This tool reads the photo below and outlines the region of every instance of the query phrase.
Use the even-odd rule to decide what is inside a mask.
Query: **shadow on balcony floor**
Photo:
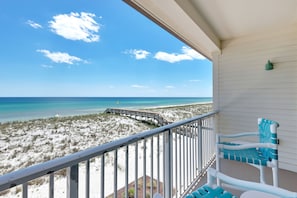
[[[249,165],[235,161],[226,160],[222,159],[221,167],[222,172],[232,177],[240,179],[252,181],[259,182],[259,171],[255,168]],[[297,187],[297,173],[290,171],[279,169],[279,186],[288,190],[292,191],[296,191]],[[265,171],[266,176],[266,180],[268,184],[272,184],[272,176],[270,168],[266,168]],[[200,181],[197,187],[197,188],[207,182],[207,176],[205,175]],[[238,196],[242,193],[233,189],[225,189],[227,190],[233,193],[234,193],[234,195]],[[211,167],[215,168],[215,164]]]

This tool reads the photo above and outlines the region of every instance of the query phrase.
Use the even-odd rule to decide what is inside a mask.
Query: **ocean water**
[[[139,109],[144,108],[188,104],[199,103],[212,102],[212,98],[208,97],[0,97],[0,123],[21,120],[26,120],[52,117],[57,116],[62,116],[81,115],[104,112],[105,109],[110,108],[120,108]]]

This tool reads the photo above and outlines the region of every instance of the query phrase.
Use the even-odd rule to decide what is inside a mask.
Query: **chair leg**
[[[278,187],[278,167],[272,167],[273,182],[273,186]]]
[[[220,167],[220,159],[219,154],[216,154],[216,169],[219,173],[220,171],[221,168]],[[221,184],[219,179],[217,179],[217,185],[220,186],[220,184]]]
[[[265,179],[265,173],[264,166],[259,165],[261,166],[259,166],[260,176],[260,183],[262,183],[266,184]]]

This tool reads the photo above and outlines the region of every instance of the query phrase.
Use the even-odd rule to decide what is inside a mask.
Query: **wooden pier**
[[[154,112],[145,111],[137,110],[122,109],[116,108],[109,108],[104,111],[104,113],[108,113],[115,114],[132,118],[133,119],[155,125],[155,126],[159,127],[167,125],[173,123],[168,121],[159,114]],[[193,131],[197,131],[198,133],[199,128],[206,130],[212,130],[205,127],[201,127],[201,123],[193,122],[195,123],[190,123],[184,125],[184,126],[177,128],[179,129],[174,131],[181,135],[188,137],[193,138],[197,136],[197,133],[193,133]]]
[[[157,126],[163,126],[169,124],[170,122],[168,121],[159,114],[154,112],[145,111],[135,110],[122,109],[114,108],[109,108],[104,111],[104,113],[106,113],[117,114],[123,116],[129,117],[137,120],[147,122],[151,124],[153,124]]]

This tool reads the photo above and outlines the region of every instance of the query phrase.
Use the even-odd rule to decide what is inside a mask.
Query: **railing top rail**
[[[149,137],[154,136],[169,130],[192,122],[197,120],[206,118],[216,114],[216,111],[205,114],[193,117],[189,119],[173,123],[160,127],[129,136],[124,138],[88,149],[72,154],[59,158],[54,159],[46,162],[35,165],[22,169],[0,176],[0,191],[7,189],[26,182],[31,180],[42,176],[71,166],[108,152],[122,147],[128,145],[132,144],[140,140],[145,139]]]

